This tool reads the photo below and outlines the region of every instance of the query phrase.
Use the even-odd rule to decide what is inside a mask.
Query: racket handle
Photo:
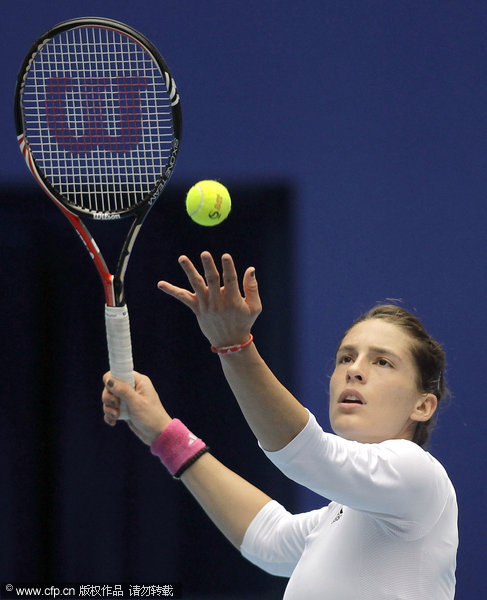
[[[114,377],[127,383],[134,387],[133,363],[129,316],[127,306],[115,307],[105,305],[105,320],[110,369],[111,373]],[[128,411],[123,401],[120,406],[120,419],[125,420],[129,420]]]

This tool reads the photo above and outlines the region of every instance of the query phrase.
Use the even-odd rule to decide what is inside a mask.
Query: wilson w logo
[[[143,77],[89,78],[52,77],[47,80],[45,105],[48,126],[57,143],[62,149],[74,154],[86,154],[98,148],[114,153],[126,153],[135,149],[142,139],[142,121],[140,92],[147,88],[147,79]]]

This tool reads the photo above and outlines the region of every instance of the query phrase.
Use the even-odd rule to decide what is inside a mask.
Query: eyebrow
[[[389,356],[397,361],[403,361],[397,354],[392,351],[388,349],[376,346],[370,346],[369,351],[373,353],[382,355]],[[337,351],[337,355],[342,352],[357,352],[355,345],[345,345],[339,347]]]

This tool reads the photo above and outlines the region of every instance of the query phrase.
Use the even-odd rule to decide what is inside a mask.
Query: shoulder
[[[381,447],[381,455],[389,464],[389,469],[396,473],[401,480],[401,487],[403,491],[404,507],[404,513],[409,514],[409,518],[415,521],[419,519],[423,525],[423,530],[431,528],[450,506],[452,514],[456,511],[456,494],[452,483],[444,467],[435,457],[413,442],[406,440],[389,440],[377,445]]]
[[[393,439],[374,444],[367,444],[354,441],[346,440],[334,434],[325,432],[312,413],[309,413],[309,420],[303,430],[282,450],[275,452],[265,452],[269,458],[278,464],[306,461],[315,456],[326,457],[327,461],[334,461],[340,466],[356,463],[357,467],[362,466],[368,471],[381,467],[388,470],[394,469],[414,479],[423,476],[429,477],[433,475],[448,479],[446,472],[438,460],[415,443],[404,439]]]
[[[421,488],[428,480],[443,481],[450,484],[449,478],[445,469],[441,463],[432,455],[414,442],[403,439],[396,439],[392,440],[388,440],[376,445],[379,453],[406,476],[410,478],[412,483],[415,480],[421,480]]]

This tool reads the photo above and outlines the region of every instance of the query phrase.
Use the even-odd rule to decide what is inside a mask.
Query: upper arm
[[[304,550],[306,539],[309,534],[318,523],[327,507],[306,513],[293,515],[287,511],[277,501],[272,501],[265,505],[254,519],[247,530],[241,547],[241,551],[244,557],[271,574],[290,577]]]
[[[366,444],[345,440],[335,435],[324,433],[313,417],[302,433],[281,452],[265,453],[282,471],[292,479],[325,497],[388,522],[390,526],[405,530],[423,531],[436,522],[444,505],[449,481],[440,464],[417,445],[405,440],[391,440],[378,444]]]

